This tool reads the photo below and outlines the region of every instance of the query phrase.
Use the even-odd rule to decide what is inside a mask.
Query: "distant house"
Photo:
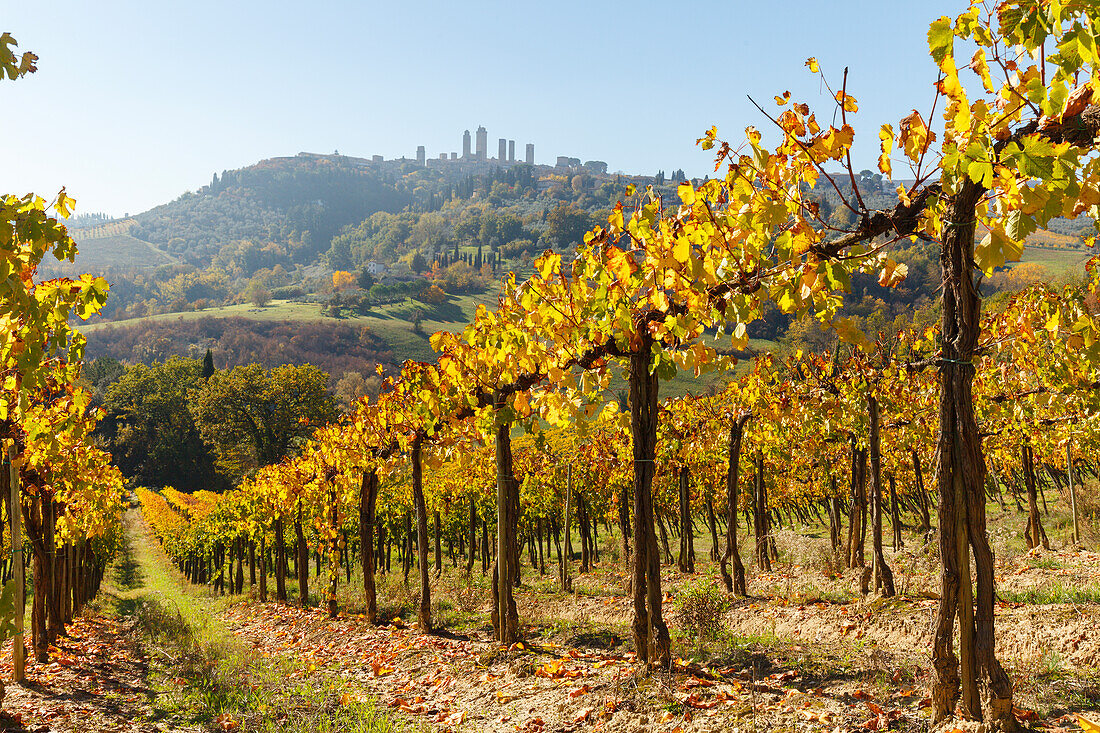
[[[387,266],[372,259],[366,266],[366,270],[370,275],[377,276],[385,274],[387,270]]]

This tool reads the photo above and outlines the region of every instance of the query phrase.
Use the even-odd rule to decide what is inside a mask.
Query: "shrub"
[[[716,636],[722,626],[722,617],[730,607],[730,598],[714,583],[708,579],[698,579],[684,586],[674,600],[674,617],[680,625],[694,630],[699,638]]]

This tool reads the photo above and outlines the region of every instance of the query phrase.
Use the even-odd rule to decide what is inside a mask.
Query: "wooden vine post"
[[[1075,546],[1080,544],[1080,538],[1076,497],[1076,489],[1072,459],[1072,453],[1071,444],[1067,441],[1066,448],[1067,476],[1070,499],[1073,524],[1073,541]]]
[[[23,683],[25,679],[24,618],[25,596],[25,574],[22,547],[21,516],[21,493],[19,471],[16,462],[18,452],[13,441],[8,447],[8,464],[10,472],[11,541],[13,558],[14,578],[16,585],[15,621],[16,631],[13,641],[13,680],[17,683]]]
[[[570,546],[570,518],[572,491],[572,463],[568,463],[567,468],[566,497],[564,509],[563,526],[564,536],[562,560],[560,571],[560,579],[563,590],[571,593],[572,585],[569,571],[571,555]]]

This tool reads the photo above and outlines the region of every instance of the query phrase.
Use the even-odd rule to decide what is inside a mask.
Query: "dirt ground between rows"
[[[220,620],[255,654],[296,661],[291,677],[312,678],[320,690],[328,681],[387,711],[401,730],[423,731],[679,733],[772,731],[850,733],[879,730],[930,731],[928,676],[937,580],[934,549],[927,539],[907,538],[906,546],[888,555],[900,594],[894,599],[859,594],[859,570],[840,569],[819,538],[779,532],[780,562],[767,574],[749,566],[749,597],[732,601],[716,634],[697,639],[676,612],[692,588],[720,585],[716,567],[699,548],[695,575],[663,567],[664,613],[673,633],[674,669],[643,675],[635,663],[629,629],[633,606],[623,592],[623,568],[611,557],[574,579],[575,593],[562,593],[551,573],[539,574],[524,564],[523,586],[516,591],[524,643],[502,650],[491,639],[486,577],[447,566],[433,581],[433,613],[442,630],[427,636],[410,624],[416,585],[415,570],[407,587],[397,572],[379,578],[387,625],[372,627],[360,614],[343,612],[334,620],[319,609],[259,602],[251,594],[218,602]],[[1011,533],[994,526],[991,532],[997,554],[997,653],[1015,682],[1018,714],[1033,730],[1068,731],[1079,727],[1076,713],[1100,710],[1100,554],[1063,548],[1031,553],[1013,552]],[[180,731],[157,716],[155,691],[149,688],[149,655],[130,615],[80,617],[52,651],[49,665],[28,664],[27,685],[7,685],[0,725],[5,731]],[[341,607],[355,609],[355,582],[341,585]],[[0,655],[0,674],[10,680],[10,653]],[[1069,595],[1077,602],[1033,602]]]
[[[856,571],[826,573],[817,567],[790,564],[752,578],[749,598],[738,600],[724,616],[721,638],[700,644],[675,628],[676,595],[690,582],[718,582],[711,565],[692,577],[665,568],[665,616],[674,627],[674,653],[680,657],[672,674],[638,675],[629,637],[630,599],[621,595],[621,572],[606,566],[575,580],[586,591],[568,595],[520,589],[517,599],[527,644],[503,651],[491,640],[487,604],[474,609],[467,624],[430,637],[403,623],[375,628],[354,614],[330,620],[319,610],[244,602],[231,606],[223,620],[260,653],[305,656],[323,675],[334,675],[420,729],[470,731],[665,731],[790,730],[794,731],[929,730],[928,674],[932,625],[937,603],[931,582],[908,582],[907,595],[893,599],[859,595]],[[1048,604],[997,603],[997,654],[1016,679],[1019,713],[1031,726],[1057,730],[1077,727],[1072,713],[1100,705],[1100,632],[1100,603]],[[1005,592],[1064,582],[1080,586],[1100,580],[1100,555],[1081,551],[1015,557],[998,565],[998,586]],[[445,597],[453,582],[437,581],[437,597]],[[908,562],[904,552],[890,555],[899,568]]]
[[[51,661],[45,664],[35,662],[32,655],[27,662],[25,684],[11,683],[11,643],[6,645],[0,673],[6,681],[0,720],[0,730],[33,733],[148,733],[171,730],[164,722],[151,722],[154,693],[147,685],[148,659],[141,644],[140,632],[135,629],[131,619],[118,619],[101,616],[88,616],[75,619],[68,632],[51,650]]]

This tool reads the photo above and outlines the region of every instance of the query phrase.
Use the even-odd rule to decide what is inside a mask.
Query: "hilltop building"
[[[476,159],[483,161],[487,160],[487,131],[483,126],[479,126],[476,132],[476,146],[475,151]]]
[[[422,145],[417,147],[416,158],[418,165],[423,166],[426,164],[426,151],[425,146]]]
[[[525,162],[530,165],[534,165],[535,161],[534,144],[529,143],[526,145],[525,158]]]
[[[515,162],[515,140],[508,140],[508,162],[513,163]]]
[[[498,141],[498,161],[502,163],[507,160],[507,142],[505,138],[499,138]]]
[[[471,137],[470,132],[468,129],[464,131],[463,138],[463,148],[462,159],[469,159],[471,155]]]

